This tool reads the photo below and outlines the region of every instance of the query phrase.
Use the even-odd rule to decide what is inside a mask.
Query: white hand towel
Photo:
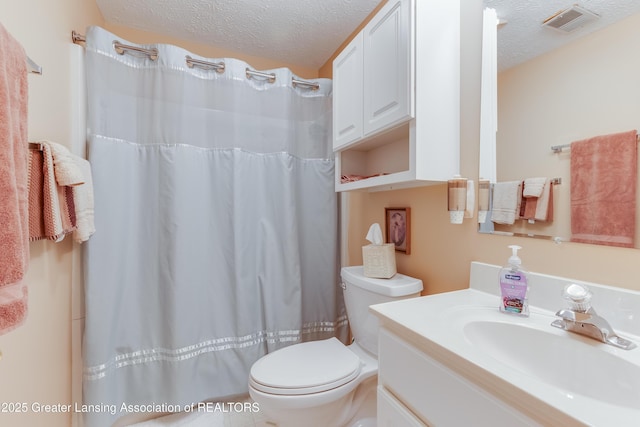
[[[81,243],[88,240],[95,231],[94,218],[94,201],[91,166],[88,161],[72,154],[73,161],[80,166],[83,176],[84,184],[72,187],[73,193],[73,197],[75,208],[77,228],[73,231],[73,237],[76,242]]]
[[[545,184],[548,180],[547,178],[543,177],[537,177],[535,178],[528,178],[524,180],[524,187],[522,196],[526,198],[533,197],[540,197],[543,191]]]
[[[536,206],[535,215],[535,220],[542,221],[553,221],[553,203],[552,196],[553,198],[552,185],[551,180],[546,179],[541,195],[538,197]]]
[[[519,200],[521,196],[522,186],[522,181],[509,181],[494,184],[493,195],[493,203],[491,219],[494,223],[503,224],[513,224],[519,216]]]
[[[60,144],[49,141],[38,141],[39,143],[48,145],[51,151],[56,181],[59,186],[72,186],[84,184],[84,176],[83,172],[74,158],[71,152],[67,148]]]

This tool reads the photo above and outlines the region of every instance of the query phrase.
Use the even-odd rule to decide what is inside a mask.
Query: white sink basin
[[[559,336],[551,326],[544,330],[517,323],[480,320],[467,322],[463,327],[464,336],[476,349],[490,356],[505,365],[573,394],[586,396],[604,402],[636,409],[640,409],[640,367],[616,355],[603,350],[603,344],[596,341],[590,342],[578,337],[568,336],[569,332],[564,332]]]

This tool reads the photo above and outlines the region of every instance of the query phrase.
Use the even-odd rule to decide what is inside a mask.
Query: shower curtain
[[[121,55],[114,50],[115,36],[96,26],[87,30],[86,54],[88,101],[88,151],[94,174],[96,233],[85,247],[86,325],[84,341],[84,402],[88,426],[106,426],[129,411],[176,411],[205,399],[217,399],[246,393],[250,365],[264,354],[293,343],[336,336],[346,340],[347,327],[338,271],[337,200],[333,185],[334,164],[331,151],[331,81],[319,78],[320,90],[292,87],[289,69],[270,70],[276,77],[275,83],[246,76],[247,63],[224,58],[225,72],[188,67],[184,57],[195,55],[172,45],[143,46],[158,48],[157,61],[133,50]]]

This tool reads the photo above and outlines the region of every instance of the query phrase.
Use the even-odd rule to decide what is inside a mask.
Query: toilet
[[[376,423],[376,394],[378,363],[378,320],[367,311],[370,305],[419,296],[423,286],[421,280],[398,274],[389,279],[377,279],[365,277],[362,266],[342,267],[341,275],[347,314],[354,340],[352,344],[346,346],[336,338],[297,344],[270,353],[255,362],[251,369],[249,383],[250,396],[259,406],[269,424],[281,427],[374,427]]]

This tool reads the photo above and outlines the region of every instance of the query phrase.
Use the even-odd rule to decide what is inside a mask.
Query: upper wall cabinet
[[[334,90],[333,95],[334,150],[338,150],[354,142],[411,118],[413,114],[411,53],[412,49],[411,34],[411,0],[395,0],[388,3],[333,61]]]
[[[334,151],[362,138],[363,134],[363,85],[362,81],[363,71],[363,34],[361,31],[336,58],[333,63],[333,143]]]
[[[336,153],[336,191],[345,191],[361,189],[381,190],[423,185],[445,181],[459,172],[460,92],[460,0],[390,0],[336,58],[333,63],[333,146]]]
[[[388,2],[385,8],[370,21],[363,31],[363,52],[364,68],[363,73],[360,77],[364,84],[364,136],[372,135],[379,131],[407,120],[413,117],[413,93],[412,88],[413,80],[412,53],[412,7],[410,0],[397,0]]]

